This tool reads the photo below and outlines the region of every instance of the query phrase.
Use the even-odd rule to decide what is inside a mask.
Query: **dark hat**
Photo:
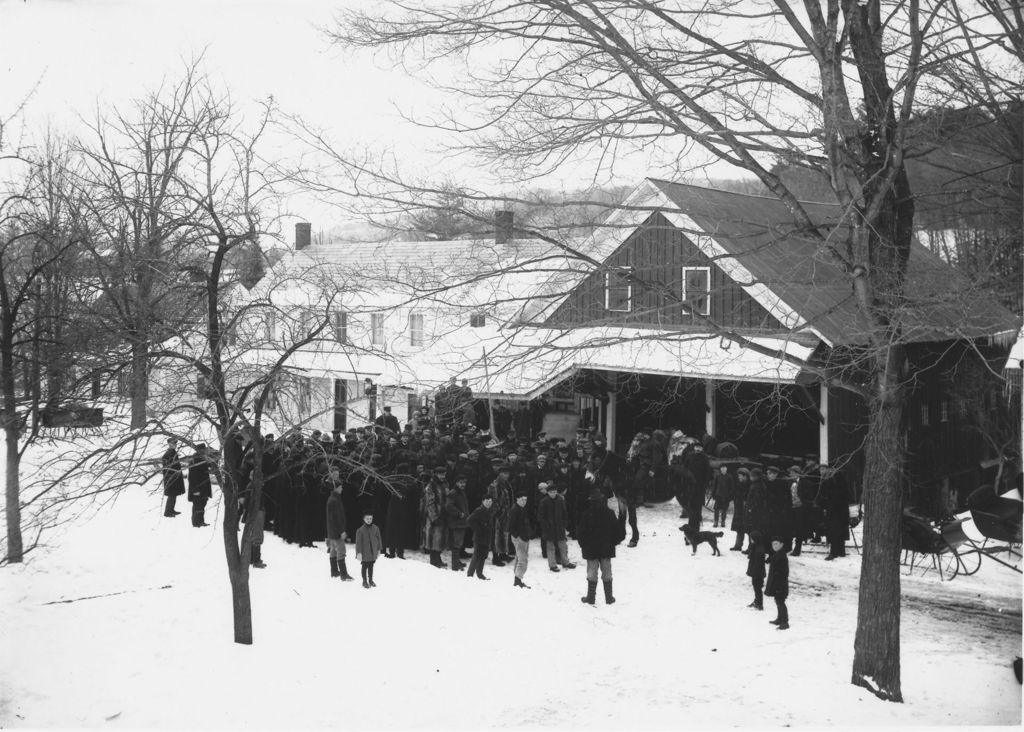
[[[443,465],[433,466],[433,472],[439,472],[444,473],[447,471],[447,467]]]
[[[455,482],[466,481],[468,482],[469,478],[469,475],[463,472],[459,472],[455,477]]]
[[[383,411],[387,412],[391,412],[391,409],[393,409],[389,406],[384,406],[383,409]]]
[[[749,478],[751,475],[751,471],[745,467],[741,467],[736,471],[737,475],[744,475]]]
[[[501,472],[511,472],[511,468],[509,464],[505,462],[502,462],[497,465],[496,471],[500,473]]]
[[[517,499],[521,497],[529,497],[528,491],[521,489],[517,489],[514,494],[514,497]]]
[[[749,474],[751,478],[761,478],[765,476],[763,472],[760,468],[756,468],[756,467],[751,469]]]
[[[778,535],[773,535],[770,540],[772,542],[776,542],[785,543],[783,537],[782,537]]]
[[[778,466],[774,465],[767,465],[764,472],[773,471],[777,473],[781,473],[782,472],[780,468]]]

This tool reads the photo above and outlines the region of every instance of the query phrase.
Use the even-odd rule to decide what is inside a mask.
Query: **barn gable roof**
[[[754,196],[649,178],[581,249],[594,260],[605,261],[631,232],[658,210],[721,268],[793,333],[811,333],[829,345],[865,343],[868,333],[855,302],[850,278],[839,269],[814,233],[799,230],[785,204],[776,198]],[[906,309],[902,314],[906,342],[927,342],[987,336],[1017,329],[1019,320],[987,294],[971,287],[964,277],[917,241],[913,242],[908,268]],[[586,273],[570,272],[554,276],[544,283],[521,313],[525,321],[540,324],[556,310],[572,287],[582,282]],[[839,205],[805,202],[805,211],[840,244],[846,236]]]

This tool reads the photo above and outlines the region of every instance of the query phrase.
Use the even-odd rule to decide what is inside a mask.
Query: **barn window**
[[[486,316],[482,313],[472,313],[470,316],[470,327],[476,328],[480,327],[484,327],[486,323]]]
[[[944,423],[949,421],[949,399],[942,399],[940,403],[940,422]]]
[[[709,295],[710,285],[710,267],[683,267],[682,278],[682,299],[686,312],[706,316],[710,314],[710,299]]]
[[[928,403],[922,403],[920,406],[920,420],[921,426],[925,427],[930,426],[930,412]]]
[[[632,285],[630,281],[631,268],[619,268],[605,273],[605,309],[609,311],[624,312],[630,312],[632,308]]]

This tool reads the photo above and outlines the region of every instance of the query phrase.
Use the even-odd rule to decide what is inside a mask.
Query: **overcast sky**
[[[347,54],[331,48],[317,26],[329,25],[334,12],[353,0],[0,0],[0,115],[8,118],[21,100],[28,99],[23,117],[34,130],[49,124],[57,130],[80,132],[79,115],[89,117],[157,89],[162,79],[176,80],[186,61],[205,53],[204,67],[215,84],[227,89],[238,102],[274,96],[283,111],[296,113],[329,130],[338,143],[391,150],[413,170],[440,170],[452,160],[430,156],[441,144],[435,136],[403,119],[401,113],[422,117],[446,101],[421,82],[366,55]],[[614,183],[634,184],[645,174],[648,161],[633,159],[619,162]],[[577,171],[566,165],[556,177],[542,182],[551,187],[575,189],[583,184]],[[487,188],[478,171],[457,170],[471,186]]]

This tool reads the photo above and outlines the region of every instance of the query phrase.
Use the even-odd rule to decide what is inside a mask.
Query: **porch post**
[[[615,427],[617,408],[617,397],[615,385],[615,373],[609,374],[609,379],[612,389],[606,393],[608,397],[607,406],[605,412],[605,427],[604,431],[607,442],[607,447],[610,451],[615,449]]]
[[[705,431],[710,435],[717,436],[715,431],[716,421],[716,398],[715,381],[711,379],[705,379]]]
[[[829,403],[828,386],[825,382],[821,382],[819,388],[820,393],[819,404],[819,411],[823,420],[819,425],[819,462],[822,464],[828,464],[829,456]]]

